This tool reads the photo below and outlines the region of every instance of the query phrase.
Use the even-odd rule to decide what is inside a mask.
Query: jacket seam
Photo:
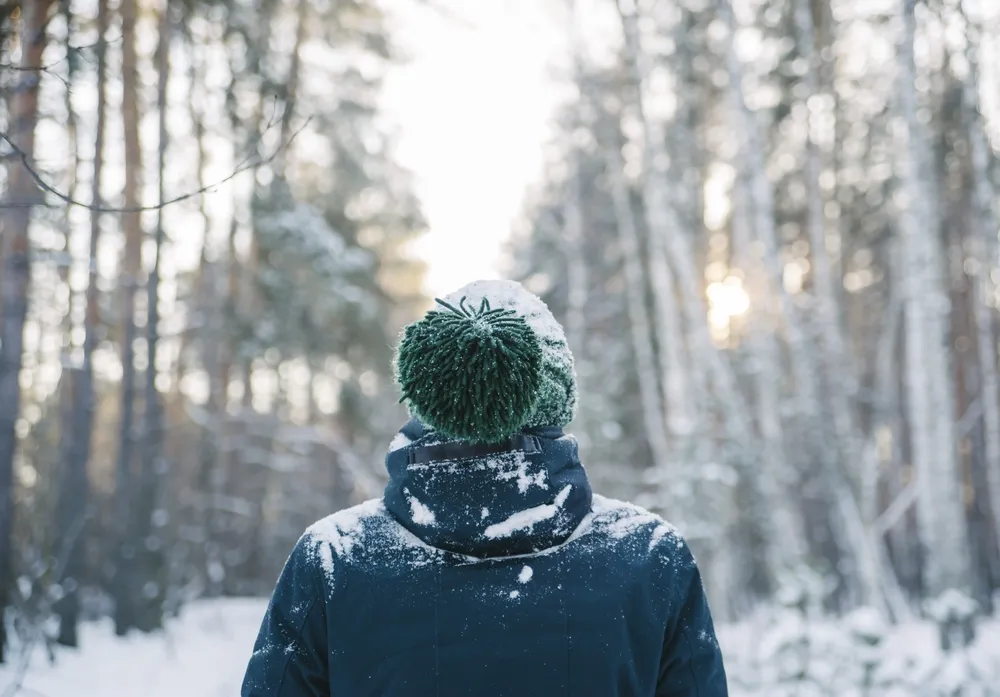
[[[701,697],[702,692],[701,691],[699,681],[694,669],[693,662],[694,654],[690,637],[688,633],[689,629],[688,627],[682,627],[682,634],[683,634],[688,652],[688,658],[687,663],[691,678],[693,687],[694,686],[696,697]]]
[[[317,599],[314,595],[310,602],[309,607],[297,629],[294,640],[296,642],[300,642],[306,622],[307,622],[316,606]],[[289,665],[291,665],[292,657],[290,654],[286,659],[283,668],[281,678],[278,684],[277,691],[277,695],[280,695],[285,681],[287,677]]]

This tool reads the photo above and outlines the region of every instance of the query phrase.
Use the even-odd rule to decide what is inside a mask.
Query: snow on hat
[[[497,443],[529,426],[565,426],[573,419],[576,405],[576,384],[572,357],[563,330],[543,301],[514,281],[475,281],[445,297],[420,320],[406,327],[396,355],[396,378],[412,415],[447,437],[478,443]]]

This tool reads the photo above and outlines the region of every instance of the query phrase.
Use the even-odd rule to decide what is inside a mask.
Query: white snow
[[[319,521],[308,528],[304,536],[311,545],[311,551],[317,556],[324,571],[329,579],[338,561],[351,561],[354,550],[361,548],[366,522],[373,526],[381,527],[380,534],[368,541],[370,545],[374,540],[383,547],[386,554],[405,549],[419,550],[423,554],[408,557],[410,565],[420,566],[431,563],[442,555],[442,551],[427,544],[397,522],[389,515],[380,499],[374,499],[345,510],[341,511]],[[434,522],[433,512],[411,496],[411,511],[415,511],[415,519]]]
[[[649,545],[649,550],[652,551],[660,542],[664,537],[669,536],[674,539],[678,549],[683,543],[683,539],[672,525],[666,522],[660,522],[654,530]]]
[[[519,574],[518,579],[519,583],[524,584],[528,583],[532,579],[533,575],[533,569],[529,566],[525,565]]]
[[[333,566],[332,555],[329,559],[329,569],[327,563],[328,546],[341,558],[349,558],[353,548],[360,536],[362,520],[368,516],[379,515],[383,510],[382,500],[374,499],[349,509],[342,510],[315,523],[307,529],[305,535],[313,541],[324,565],[324,569],[329,573]]]
[[[0,694],[28,697],[217,697],[238,695],[243,676],[266,606],[263,599],[226,599],[193,603],[184,609],[179,619],[169,621],[166,631],[148,635],[133,632],[123,639],[115,638],[111,621],[82,624],[79,650],[57,649],[55,664],[50,664],[44,647],[34,646],[25,673],[21,692],[12,690],[19,672],[19,658],[0,668]]]
[[[494,539],[508,537],[521,529],[529,529],[538,523],[551,518],[557,514],[565,503],[573,486],[567,485],[560,491],[553,504],[545,504],[517,512],[501,522],[487,527],[484,534],[487,538]]]
[[[528,472],[529,463],[523,452],[516,451],[486,458],[487,467],[500,470],[497,476],[500,481],[508,481],[512,479],[516,479],[519,493],[525,494],[533,485],[545,489],[547,474],[543,466],[533,473]]]
[[[318,547],[318,553],[320,557],[321,565],[328,579],[333,574],[335,566],[334,565],[333,554],[331,545],[325,544],[320,544]]]
[[[399,431],[395,436],[390,443],[388,450],[390,453],[403,448],[412,442],[406,435]]]
[[[404,489],[410,509],[411,517],[414,522],[419,525],[432,526],[436,525],[436,517],[432,510],[410,493],[408,490]]]
[[[564,331],[543,301],[515,281],[507,280],[481,280],[470,283],[447,296],[443,299],[450,304],[457,306],[464,296],[466,300],[466,306],[478,308],[483,298],[487,298],[492,309],[501,307],[515,310],[518,316],[522,316],[543,343],[549,341],[565,344],[566,340]]]
[[[481,511],[481,520],[484,520],[489,517],[490,513],[488,508],[484,507],[483,507]]]
[[[769,609],[754,620],[719,627],[719,640],[724,653],[732,697],[802,697],[815,694],[816,680],[825,687],[824,696],[845,697],[867,694],[861,687],[866,664],[873,666],[875,684],[867,693],[871,697],[934,697],[959,684],[963,695],[989,694],[1000,678],[1000,620],[986,620],[979,624],[977,641],[968,651],[944,657],[937,645],[934,627],[927,621],[885,628],[885,639],[873,652],[857,645],[850,626],[857,620],[818,618],[805,622],[794,620],[782,609]],[[115,638],[110,621],[82,625],[80,650],[56,649],[56,663],[50,663],[42,647],[35,647],[23,677],[22,697],[217,697],[237,695],[266,605],[265,599],[225,599],[195,602],[184,609],[180,618],[168,622],[166,631],[151,635],[133,633],[123,639]],[[13,685],[19,677],[18,658],[0,668],[0,694],[14,694]],[[520,589],[505,593],[511,601],[520,598]],[[280,649],[293,652],[296,645],[289,643]],[[806,677],[796,677],[804,666]]]

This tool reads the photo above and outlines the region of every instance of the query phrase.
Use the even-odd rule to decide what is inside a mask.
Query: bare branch
[[[294,140],[310,124],[311,116],[283,143],[267,156],[253,160],[247,158],[229,175],[214,183],[164,201],[154,205],[127,207],[105,207],[77,200],[53,187],[32,167],[27,156],[11,139],[6,133],[0,131],[0,137],[11,149],[10,153],[0,155],[0,159],[10,155],[19,159],[29,174],[39,187],[68,205],[103,213],[133,213],[159,210],[166,207],[214,190],[246,171],[255,170],[272,162],[283,152],[288,149]],[[45,204],[41,202],[0,202],[0,209],[22,208]]]
[[[109,46],[121,42],[122,36],[79,46],[70,46],[66,48],[66,52],[64,56],[46,65],[32,66],[24,66],[9,64],[0,64],[0,71],[5,70],[24,72],[49,72],[53,68],[58,66],[68,60],[69,56],[75,53],[80,55],[84,59],[89,61],[84,54],[88,51],[97,48],[102,44]]]

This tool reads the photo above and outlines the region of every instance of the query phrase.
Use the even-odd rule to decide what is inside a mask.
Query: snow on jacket
[[[265,616],[243,684],[242,697],[531,697],[726,697],[727,690],[723,664],[697,566],[685,542],[668,523],[638,507],[592,494],[573,438],[554,428],[528,429],[499,447],[442,441],[413,420],[398,434],[386,459],[390,478],[384,497],[330,516],[307,529],[286,563]]]

